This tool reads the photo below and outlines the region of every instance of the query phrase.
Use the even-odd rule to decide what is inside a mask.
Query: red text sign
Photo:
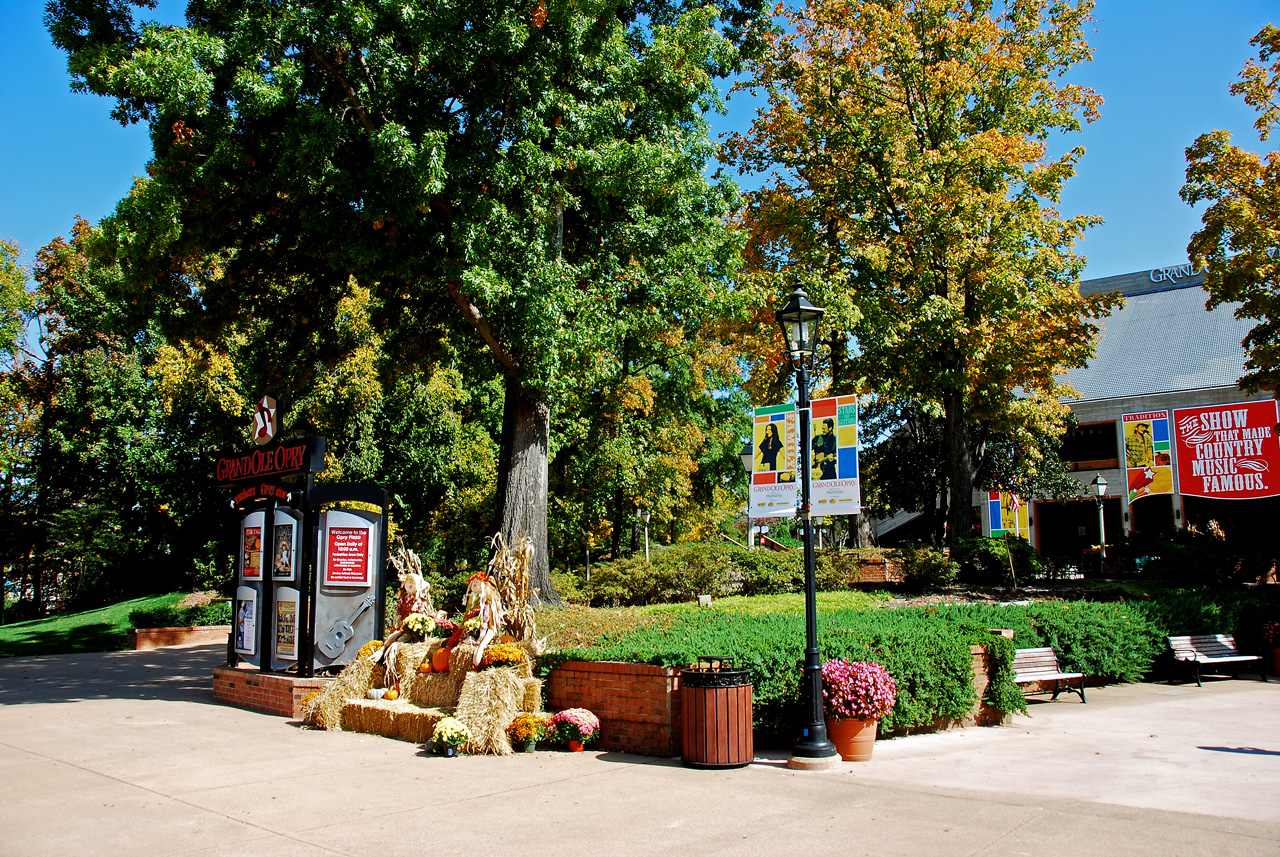
[[[325,582],[330,585],[367,586],[371,585],[369,569],[369,529],[360,527],[331,527],[328,531],[325,571]]]
[[[1276,437],[1277,407],[1275,400],[1261,401],[1174,410],[1176,460],[1180,493],[1185,495],[1225,499],[1250,499],[1280,495],[1280,441]]]

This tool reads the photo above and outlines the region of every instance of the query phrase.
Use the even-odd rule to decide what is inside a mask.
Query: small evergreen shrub
[[[901,547],[904,582],[907,588],[912,591],[930,591],[946,587],[954,582],[959,572],[959,566],[940,550],[927,545],[909,542]]]
[[[1018,581],[1025,582],[1040,576],[1045,565],[1037,551],[1025,540],[1018,538],[973,537],[961,540],[952,557],[960,566],[959,580],[973,585],[1008,586],[1015,582],[1015,573]]]

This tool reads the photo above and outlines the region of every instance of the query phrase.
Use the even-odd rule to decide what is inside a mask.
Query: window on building
[[[1112,421],[1082,424],[1069,428],[1063,440],[1061,457],[1076,470],[1114,468],[1119,466],[1119,456],[1116,423]]]

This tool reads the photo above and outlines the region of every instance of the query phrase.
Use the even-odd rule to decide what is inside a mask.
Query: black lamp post
[[[812,770],[836,767],[841,761],[834,746],[828,739],[824,713],[821,672],[821,659],[817,643],[816,608],[816,582],[813,547],[813,533],[810,512],[811,495],[810,406],[808,387],[808,368],[813,356],[818,324],[825,310],[812,304],[803,290],[797,287],[782,308],[776,312],[776,318],[782,329],[789,358],[797,374],[799,423],[799,468],[801,472],[801,496],[799,512],[803,532],[806,611],[806,649],[801,691],[804,716],[801,732],[788,762],[788,767]]]
[[[1105,574],[1106,566],[1105,532],[1104,499],[1108,486],[1107,482],[1099,472],[1090,484],[1093,490],[1098,509],[1100,533],[1100,572]]]

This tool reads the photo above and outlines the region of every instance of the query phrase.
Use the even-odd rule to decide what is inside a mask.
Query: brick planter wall
[[[554,668],[546,684],[548,707],[553,710],[575,707],[588,708],[601,719],[601,749],[664,757],[683,756],[682,737],[683,723],[678,669],[616,662],[587,662],[571,661]],[[981,702],[990,677],[990,659],[985,646],[971,646],[974,685],[978,701],[975,710],[961,721],[944,721],[910,732],[933,731],[959,726],[999,725],[1005,716]]]
[[[262,673],[251,667],[229,667],[223,666],[214,668],[213,698],[215,702],[258,712],[299,719],[303,700],[310,694],[321,690],[334,679],[330,677],[302,678],[285,675]]]
[[[129,648],[137,650],[153,649],[161,647],[194,644],[220,643],[225,644],[231,631],[231,625],[223,625],[130,629],[127,633],[127,644]]]
[[[549,707],[556,709],[580,707],[589,709],[601,719],[600,748],[608,750],[664,757],[680,756],[682,752],[682,712],[679,688],[679,669],[618,662],[591,662],[569,661],[554,669],[545,685]]]
[[[901,562],[897,560],[884,559],[857,560],[856,578],[851,582],[860,583],[894,583],[901,582],[903,578]]]

